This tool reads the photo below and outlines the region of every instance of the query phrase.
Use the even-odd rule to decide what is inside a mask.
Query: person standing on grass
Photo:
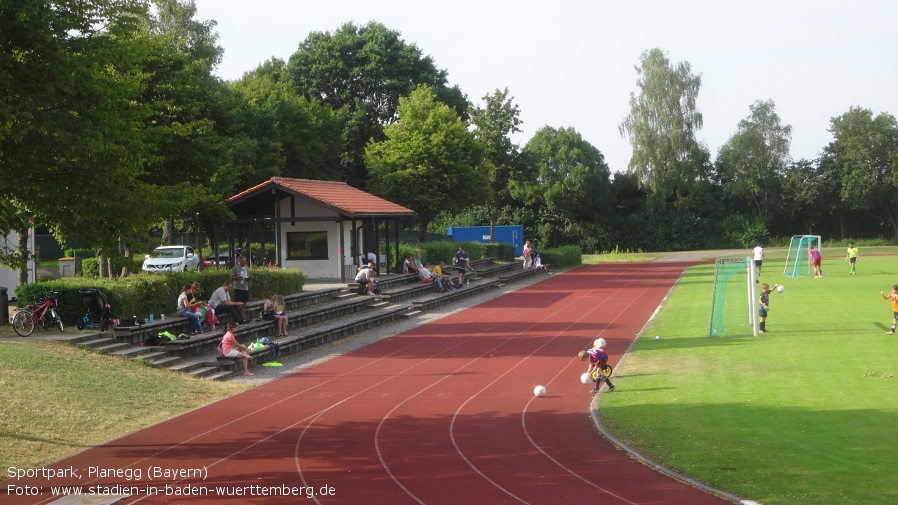
[[[759,333],[765,333],[769,330],[766,329],[766,319],[768,314],[769,304],[769,299],[771,291],[769,286],[766,282],[761,285],[761,291],[759,297]]]
[[[822,261],[822,257],[820,251],[813,246],[810,246],[809,254],[811,261],[814,268],[815,278],[823,278],[822,266],[821,265]]]
[[[591,378],[594,372],[596,376],[594,388],[589,392],[594,394],[599,392],[604,381],[609,387],[609,391],[614,391],[615,387],[609,377],[605,376],[604,369],[607,363],[608,356],[604,348],[604,341],[600,342],[597,339],[596,345],[602,344],[602,347],[594,347],[588,350],[580,351],[577,358],[583,361],[588,361],[589,365],[587,371],[588,376]]]
[[[893,313],[893,318],[890,331],[885,334],[889,335],[893,335],[896,329],[896,325],[898,325],[898,285],[893,285],[891,293],[887,295],[883,292],[880,293],[882,297],[887,300],[891,300],[892,309]]]
[[[250,355],[247,347],[236,340],[235,335],[237,331],[237,327],[236,323],[230,322],[221,342],[222,356],[234,358],[241,358],[244,372],[243,376],[253,376],[254,374],[248,371],[248,359]]]
[[[855,267],[858,256],[858,247],[854,246],[852,242],[849,242],[847,251],[847,255],[846,259],[850,264],[850,275],[856,275],[856,269]]]
[[[753,250],[753,255],[754,263],[756,270],[756,275],[760,278],[762,268],[762,264],[764,256],[764,251],[761,242],[758,242],[756,246]]]

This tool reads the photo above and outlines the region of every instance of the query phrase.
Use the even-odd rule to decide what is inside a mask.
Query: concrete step
[[[166,357],[161,357],[151,360],[150,362],[153,366],[161,368],[168,368],[182,361],[183,358],[176,356],[164,356]]]
[[[109,353],[111,355],[126,358],[134,358],[154,352],[159,352],[159,347],[152,347],[136,345],[129,345],[129,347]]]
[[[187,373],[199,368],[203,367],[205,362],[202,360],[184,360],[167,367],[166,368],[171,371],[182,372]]]
[[[134,357],[134,359],[138,359],[146,362],[152,364],[154,360],[162,358],[166,356],[166,352],[156,351],[151,352],[142,354]]]
[[[205,380],[224,380],[228,378],[233,375],[233,372],[226,370],[221,370],[202,377]]]
[[[105,353],[109,353],[128,349],[132,346],[130,344],[121,342],[115,342],[105,345],[93,347],[94,351]]]
[[[110,336],[102,336],[96,337],[89,339],[80,341],[75,345],[82,347],[93,349],[111,344],[115,344],[119,342]]]
[[[401,315],[401,317],[408,319],[409,318],[414,317],[422,313],[422,311],[420,310],[412,310],[406,312]]]
[[[217,367],[201,366],[201,367],[193,369],[187,372],[188,374],[198,378],[207,378],[214,374],[220,373]]]

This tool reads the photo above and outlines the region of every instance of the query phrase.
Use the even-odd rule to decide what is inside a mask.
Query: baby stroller
[[[78,322],[76,327],[80,330],[87,329],[99,329],[104,332],[109,328],[110,322],[110,306],[104,296],[98,289],[88,288],[83,288],[78,290],[82,296],[88,311]]]

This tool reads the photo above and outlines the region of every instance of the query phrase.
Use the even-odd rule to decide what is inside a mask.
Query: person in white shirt
[[[759,241],[756,246],[753,250],[753,257],[756,270],[756,275],[760,278],[764,255],[764,251],[761,243]]]
[[[537,270],[541,270],[545,271],[548,275],[553,275],[553,273],[549,271],[549,269],[548,265],[543,265],[541,261],[541,258],[539,254],[537,254],[533,261],[533,267]]]

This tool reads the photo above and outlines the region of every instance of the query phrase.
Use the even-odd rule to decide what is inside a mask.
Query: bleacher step
[[[190,375],[200,378],[207,378],[212,375],[218,373],[218,368],[209,366],[204,366],[197,368],[193,369],[187,372]]]
[[[163,368],[170,368],[170,366],[180,362],[183,358],[175,356],[166,356],[158,359],[154,359],[150,362],[153,366]]]
[[[202,379],[207,380],[223,380],[229,378],[234,373],[227,370],[222,370],[211,374],[201,377]]]
[[[412,310],[406,312],[401,315],[401,317],[408,319],[409,318],[414,317],[422,313],[422,311],[420,310]]]

